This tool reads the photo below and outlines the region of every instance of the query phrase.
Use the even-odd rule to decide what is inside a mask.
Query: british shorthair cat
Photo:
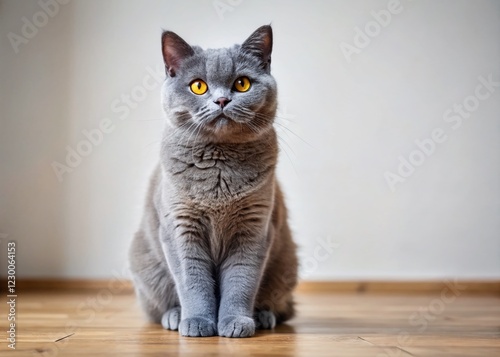
[[[285,204],[275,173],[278,154],[277,138],[273,125],[277,107],[277,85],[270,71],[273,38],[271,26],[261,26],[242,44],[227,48],[205,50],[190,45],[173,32],[165,31],[162,36],[162,49],[167,75],[162,88],[162,104],[167,120],[162,142],[159,164],[152,177],[142,222],[130,249],[130,265],[137,295],[149,318],[170,330],[178,330],[182,336],[205,336],[248,337],[254,334],[256,328],[271,329],[294,316],[292,292],[297,280],[297,265],[296,248],[289,229]]]

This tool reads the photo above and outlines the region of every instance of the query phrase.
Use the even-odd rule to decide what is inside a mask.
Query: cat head
[[[251,140],[268,131],[272,128],[277,105],[277,92],[276,83],[270,72],[272,45],[272,30],[270,26],[263,26],[258,29],[241,45],[235,45],[231,48],[211,49],[204,50],[196,46],[191,46],[175,33],[166,30],[162,36],[162,49],[167,77],[162,89],[162,104],[169,123],[177,133],[190,140],[217,141],[240,141]]]

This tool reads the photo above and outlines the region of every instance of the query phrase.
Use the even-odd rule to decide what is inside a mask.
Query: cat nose
[[[231,99],[225,97],[221,97],[214,101],[214,103],[219,105],[222,109],[230,102],[231,102]]]

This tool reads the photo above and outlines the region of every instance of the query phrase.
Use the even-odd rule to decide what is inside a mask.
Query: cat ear
[[[246,52],[251,54],[257,57],[262,61],[262,66],[269,71],[270,67],[272,47],[273,43],[273,38],[272,29],[270,25],[264,25],[259,28],[243,43],[241,48]]]
[[[191,46],[175,33],[170,31],[164,31],[162,35],[162,49],[163,57],[166,68],[166,72],[170,77],[174,77],[177,70],[184,59],[194,54],[194,51]]]

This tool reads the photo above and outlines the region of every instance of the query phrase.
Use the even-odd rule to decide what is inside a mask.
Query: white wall
[[[159,86],[147,72],[161,66],[160,35],[162,27],[175,31],[191,43],[209,47],[226,46],[243,40],[258,26],[272,22],[275,33],[273,71],[279,84],[281,104],[278,129],[283,140],[279,172],[287,195],[293,228],[303,261],[303,277],[310,279],[391,279],[500,278],[500,86],[478,94],[485,100],[466,99],[473,111],[455,131],[442,114],[474,93],[480,76],[500,81],[500,4],[496,1],[402,1],[398,13],[348,61],[340,48],[354,43],[357,27],[374,31],[372,11],[388,9],[388,1],[269,1],[265,0],[145,1],[120,1],[74,0],[58,9],[56,14],[15,52],[8,36],[10,32],[22,36],[23,17],[44,23],[39,1],[0,1],[0,98],[1,118],[0,141],[0,234],[18,242],[18,274],[27,277],[110,277],[124,266],[129,242],[139,222],[146,183],[156,161],[163,122],[159,102]],[[446,139],[392,192],[383,175],[389,171],[397,174],[400,155],[408,160],[416,141],[431,138],[432,131],[441,128]],[[55,161],[65,164],[66,146],[82,145],[83,131],[111,123],[113,130],[59,183],[51,165]],[[150,89],[136,108],[115,103],[124,95],[140,95],[143,80]],[[230,4],[221,15],[216,11],[216,3]]]

